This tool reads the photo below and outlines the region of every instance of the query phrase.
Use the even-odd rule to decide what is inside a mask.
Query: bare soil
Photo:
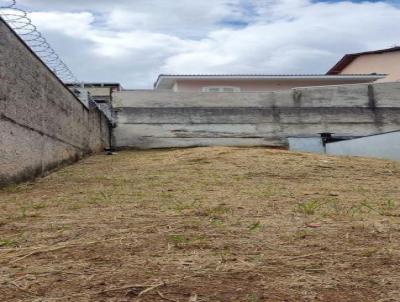
[[[0,301],[140,301],[145,302],[178,301],[182,302],[217,301],[251,302],[268,301],[296,302],[303,301],[378,302],[400,301],[400,162],[358,158],[331,157],[257,148],[197,148],[175,150],[125,151],[113,156],[97,155],[63,169],[33,183],[10,187],[0,191]]]

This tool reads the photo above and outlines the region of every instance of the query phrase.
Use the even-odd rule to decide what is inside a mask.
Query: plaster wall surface
[[[87,154],[99,151],[108,145],[109,139],[109,131],[108,122],[104,115],[97,109],[87,109],[33,53],[27,47],[5,23],[0,18],[0,186],[29,179],[43,174],[66,163],[74,161]]]
[[[385,78],[377,81],[378,82],[389,82],[400,81],[400,51],[394,51],[378,54],[372,54],[362,55],[358,57],[345,68],[344,68],[340,74],[366,74],[375,73],[385,74],[389,75]]]
[[[247,79],[239,80],[221,80],[217,79],[213,80],[178,80],[176,83],[176,87],[173,91],[183,91],[202,92],[204,87],[222,86],[231,87],[238,87],[243,92],[256,92],[275,91],[291,89],[298,87],[321,86],[352,84],[362,83],[358,80],[349,81],[349,79],[345,80],[335,79],[332,76],[332,79],[318,80],[301,80],[297,79],[289,80],[245,80]],[[370,82],[373,80],[365,80],[365,84]]]
[[[380,84],[364,84],[337,86],[298,88],[284,91],[251,93],[217,93],[150,91],[124,91],[115,93],[113,97],[117,126],[113,132],[113,141],[116,147],[157,148],[168,147],[224,145],[235,146],[287,146],[287,136],[312,136],[324,132],[329,132],[349,136],[362,136],[391,131],[400,130],[400,83],[382,83]]]

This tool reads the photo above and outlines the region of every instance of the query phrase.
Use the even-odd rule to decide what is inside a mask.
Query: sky
[[[384,1],[242,0],[17,0],[17,7],[27,9],[34,23],[74,73],[79,80],[88,82],[119,82],[126,88],[151,88],[158,74],[273,74],[324,73],[338,61],[344,54],[391,47],[400,44],[400,0]]]

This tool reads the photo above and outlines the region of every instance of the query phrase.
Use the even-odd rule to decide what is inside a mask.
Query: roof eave
[[[339,80],[347,80],[351,81],[358,80],[370,80],[372,81],[384,78],[386,75],[381,74],[353,75],[345,75],[330,74],[326,75],[274,75],[276,76],[260,75],[257,76],[253,75],[212,75],[160,75],[154,85],[154,89],[172,89],[174,83],[178,80],[245,80],[279,80],[330,80],[334,79]]]

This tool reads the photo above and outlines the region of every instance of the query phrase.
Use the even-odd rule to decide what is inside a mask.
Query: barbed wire
[[[7,23],[25,42],[59,78],[59,79],[65,83],[79,83],[79,82],[70,69],[63,61],[47,41],[44,36],[40,33],[29,17],[27,12],[21,9],[16,7],[16,0],[2,0],[0,3],[0,15]]]

